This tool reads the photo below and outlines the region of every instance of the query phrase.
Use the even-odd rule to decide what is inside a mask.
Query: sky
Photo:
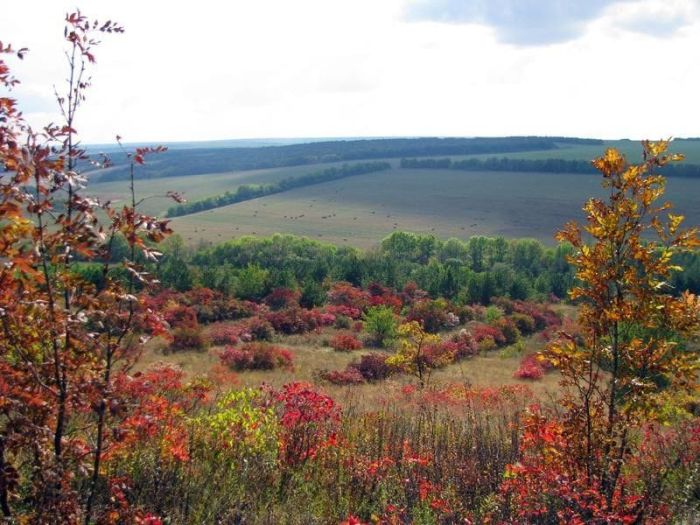
[[[117,21],[126,28],[123,35],[105,35],[96,51],[97,63],[91,70],[92,86],[75,123],[84,143],[110,143],[118,133],[128,142],[159,142],[251,138],[540,135],[630,139],[700,136],[700,0],[199,0],[195,2],[178,0],[89,0],[78,6],[91,18]],[[12,91],[27,119],[35,127],[58,119],[53,89],[63,90],[66,76],[63,39],[63,16],[76,7],[76,0],[27,0],[4,3],[0,20],[0,41],[31,49],[23,61],[9,61],[22,84]]]

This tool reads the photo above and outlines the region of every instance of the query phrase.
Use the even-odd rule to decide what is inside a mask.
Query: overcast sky
[[[118,20],[127,30],[123,35],[106,35],[98,51],[92,86],[76,125],[85,143],[110,142],[117,133],[129,141],[173,141],[273,137],[557,135],[614,138],[700,137],[700,0],[199,0],[195,2],[175,0],[83,1],[82,11],[94,18]],[[0,41],[31,49],[23,62],[11,61],[23,84],[13,92],[31,123],[37,124],[56,119],[52,85],[61,87],[66,75],[62,60],[63,14],[77,5],[75,0],[27,0],[4,2],[0,19]]]

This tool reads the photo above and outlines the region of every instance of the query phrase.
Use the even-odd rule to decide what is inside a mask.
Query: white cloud
[[[124,0],[119,3],[95,0],[84,9],[92,16],[117,19],[127,28],[124,35],[106,37],[97,52],[98,62],[86,105],[77,125],[87,142],[108,142],[117,132],[130,141],[156,141],[254,137],[535,134],[622,137],[699,136],[700,111],[694,102],[700,83],[700,73],[695,69],[700,53],[700,23],[695,0],[649,0],[619,3],[573,21],[579,36],[562,43],[539,46],[504,45],[499,28],[475,23],[405,22],[403,0],[297,0],[268,0],[221,2],[202,0],[196,3]],[[24,84],[16,93],[32,122],[48,117],[51,86],[66,77],[61,62],[62,13],[73,8],[73,0],[37,0],[7,5],[0,23],[0,39],[32,48],[24,62],[13,65]]]

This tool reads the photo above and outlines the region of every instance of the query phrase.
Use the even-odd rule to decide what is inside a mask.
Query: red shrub
[[[286,309],[268,313],[266,318],[276,331],[286,334],[301,334],[317,329],[321,324],[321,312],[303,309],[299,307],[293,307]]]
[[[357,350],[363,347],[362,342],[357,339],[354,335],[350,334],[338,334],[332,338],[329,344],[334,350],[341,351],[348,351]]]
[[[514,321],[506,317],[500,319],[495,322],[495,326],[500,330],[504,337],[506,345],[510,345],[515,343],[519,338],[521,334]]]
[[[333,285],[328,293],[328,300],[331,305],[340,306],[345,306],[357,309],[361,311],[367,307],[369,296],[369,294],[360,289],[355,287],[348,283],[344,282],[338,282]]]
[[[337,317],[341,317],[341,316],[356,320],[360,318],[362,314],[362,310],[358,308],[342,305],[330,305],[326,307],[326,312],[333,315]]]
[[[315,457],[322,450],[335,444],[340,424],[340,409],[330,397],[315,391],[311,385],[306,383],[296,382],[284,386],[281,391],[269,391],[270,401],[276,409],[281,427],[281,447],[280,454],[283,465],[294,466],[301,464]]]
[[[164,310],[164,318],[172,328],[177,328],[181,327],[194,328],[198,325],[196,310],[192,307],[181,305],[174,305]]]
[[[454,360],[459,350],[459,346],[457,343],[450,341],[442,341],[440,343],[426,347],[424,351],[423,360],[428,367],[433,368],[437,368],[445,366]]]
[[[210,340],[216,345],[235,345],[239,342],[239,338],[241,333],[241,327],[228,324],[219,324],[211,326],[209,333]]]
[[[529,315],[535,321],[535,328],[537,331],[542,330],[548,327],[555,327],[561,325],[561,320],[557,314],[546,305],[523,301],[513,301],[513,311],[517,313]]]
[[[418,285],[413,281],[409,281],[404,287],[400,295],[401,298],[404,304],[411,304],[415,302],[423,299],[427,297],[428,293],[426,291],[419,289]]]
[[[364,383],[365,379],[356,368],[349,367],[344,370],[326,371],[321,373],[320,375],[322,379],[336,385],[351,385]]]
[[[184,327],[176,328],[172,333],[172,341],[170,347],[172,351],[190,350],[203,351],[209,346],[209,340],[204,334],[202,328],[198,327]]]
[[[262,343],[248,343],[238,348],[230,347],[226,348],[220,355],[221,362],[235,370],[269,370],[277,368],[283,368],[292,369],[293,354],[287,349],[273,345]]]
[[[380,353],[369,353],[361,356],[359,361],[354,362],[348,365],[348,368],[354,368],[359,372],[366,381],[376,381],[385,379],[392,375],[396,372],[395,368],[387,364],[386,361],[387,355]]]
[[[504,345],[506,342],[506,338],[499,328],[494,326],[482,323],[476,323],[471,328],[471,335],[478,344],[484,339],[491,337],[497,345]]]
[[[423,327],[427,331],[434,334],[447,325],[449,321],[448,314],[448,303],[443,300],[422,300],[414,303],[409,313],[406,318],[407,321],[418,321]]]
[[[275,331],[272,325],[265,319],[255,316],[257,317],[252,317],[244,322],[241,326],[242,330],[240,336],[241,340],[247,341],[258,340],[270,341],[274,338]]]
[[[222,299],[222,294],[205,287],[199,287],[188,291],[184,295],[188,304],[193,306],[196,305],[206,305],[217,299]]]
[[[455,357],[455,359],[460,359],[476,355],[479,351],[478,344],[472,336],[467,330],[463,329],[458,334],[453,336],[451,340],[457,347]]]
[[[264,298],[264,303],[274,310],[299,306],[299,300],[301,296],[300,292],[292,290],[288,288],[277,288]]]
[[[544,370],[537,358],[536,354],[532,354],[524,357],[521,362],[518,370],[514,373],[514,377],[521,379],[540,380],[544,374]]]

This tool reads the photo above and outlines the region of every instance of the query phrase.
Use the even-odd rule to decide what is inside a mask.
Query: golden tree
[[[417,321],[410,321],[399,326],[397,333],[399,340],[399,347],[396,353],[387,359],[387,364],[394,366],[404,372],[418,378],[421,388],[429,381],[432,369],[448,364],[452,359],[452,355],[441,352],[434,351],[440,342],[440,338],[425,331]]]
[[[700,325],[700,303],[697,297],[686,292],[679,294],[668,285],[672,271],[681,271],[672,262],[674,253],[700,246],[697,228],[681,229],[683,217],[670,213],[671,204],[658,202],[665,190],[665,179],[654,172],[661,166],[683,159],[681,155],[667,153],[669,141],[645,142],[643,163],[630,165],[616,149],[610,149],[592,163],[604,176],[603,186],[610,191],[607,200],[591,199],[586,203],[587,223],[583,228],[572,221],[557,236],[558,240],[570,242],[576,250],[569,260],[576,267],[578,283],[570,292],[571,299],[580,302],[578,321],[584,336],[577,338],[565,334],[557,341],[549,345],[545,353],[561,372],[565,389],[564,405],[567,410],[563,430],[581,464],[588,486],[598,487],[608,508],[612,506],[622,473],[634,454],[640,425],[663,418],[669,406],[681,406],[697,389],[698,355],[684,346],[683,342],[696,334]]]

